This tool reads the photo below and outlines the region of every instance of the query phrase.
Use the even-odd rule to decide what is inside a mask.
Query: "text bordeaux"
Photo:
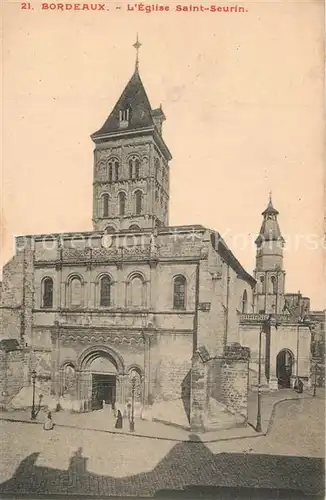
[[[127,4],[125,7],[128,12],[142,12],[146,13],[157,12],[166,12],[170,11],[183,12],[230,12],[236,13],[247,12],[244,7],[236,5],[224,5],[216,4],[218,5],[210,4],[206,5],[196,4],[188,4],[176,5],[172,7],[169,5],[157,4],[134,3],[136,4]],[[41,10],[46,10],[69,11],[73,10],[92,11],[105,11],[109,10],[106,6],[106,4],[98,3],[41,3]]]

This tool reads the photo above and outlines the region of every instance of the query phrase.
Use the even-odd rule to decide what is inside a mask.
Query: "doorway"
[[[98,374],[92,373],[92,410],[97,410],[103,408],[103,403],[112,405],[116,400],[116,375]]]
[[[287,349],[283,349],[278,353],[276,361],[277,369],[277,374],[278,384],[279,388],[291,388],[291,380],[293,365],[293,354]]]

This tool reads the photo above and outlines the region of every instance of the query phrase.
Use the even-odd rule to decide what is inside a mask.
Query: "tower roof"
[[[267,207],[262,213],[263,216],[271,214],[278,215],[279,213],[274,207],[272,201],[271,194],[270,194],[268,206]]]
[[[148,127],[154,127],[155,123],[153,117],[153,112],[143,84],[139,74],[137,66],[135,70],[112,111],[102,127],[92,135],[92,139],[113,132],[121,130],[120,123],[120,111],[129,109],[130,113],[130,117],[128,123],[123,130],[129,130],[127,131]]]
[[[264,241],[280,241],[284,242],[277,219],[279,213],[274,207],[272,201],[271,194],[270,192],[269,198],[269,202],[266,209],[262,213],[264,218],[257,238],[255,241],[256,245],[260,245]]]

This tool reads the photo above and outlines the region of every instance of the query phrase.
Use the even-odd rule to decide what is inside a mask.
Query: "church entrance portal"
[[[102,409],[104,404],[112,405],[116,400],[116,375],[92,373],[92,410]]]
[[[291,384],[291,379],[293,363],[293,354],[289,350],[285,349],[278,353],[276,361],[277,368],[277,372],[278,384],[279,388],[290,388]]]

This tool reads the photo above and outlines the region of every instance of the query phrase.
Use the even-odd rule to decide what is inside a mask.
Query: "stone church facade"
[[[210,399],[214,399],[234,415],[241,415],[245,422],[248,385],[254,386],[257,376],[258,335],[262,325],[271,312],[276,320],[265,329],[262,353],[267,387],[278,389],[277,357],[280,350],[285,353],[279,365],[284,369],[287,362],[286,353],[291,353],[292,374],[310,380],[310,328],[286,309],[285,274],[282,261],[284,241],[279,230],[276,211],[270,200],[257,241],[257,257],[254,277],[247,273],[218,233],[199,225],[171,227],[169,221],[170,152],[163,139],[162,128],[165,117],[162,107],[152,110],[137,68],[102,128],[91,136],[94,143],[93,212],[93,232],[23,236],[16,238],[15,256],[4,266],[1,305],[1,329],[3,338],[16,339],[18,355],[7,349],[7,366],[13,356],[20,372],[14,388],[29,386],[31,370],[36,369],[38,387],[57,405],[77,411],[88,411],[113,403],[123,406],[131,399],[131,375],[136,379],[136,400],[140,409],[182,399],[192,428],[209,428]],[[14,395],[7,380],[2,386],[2,405],[6,405]],[[298,337],[301,351],[297,351]]]

